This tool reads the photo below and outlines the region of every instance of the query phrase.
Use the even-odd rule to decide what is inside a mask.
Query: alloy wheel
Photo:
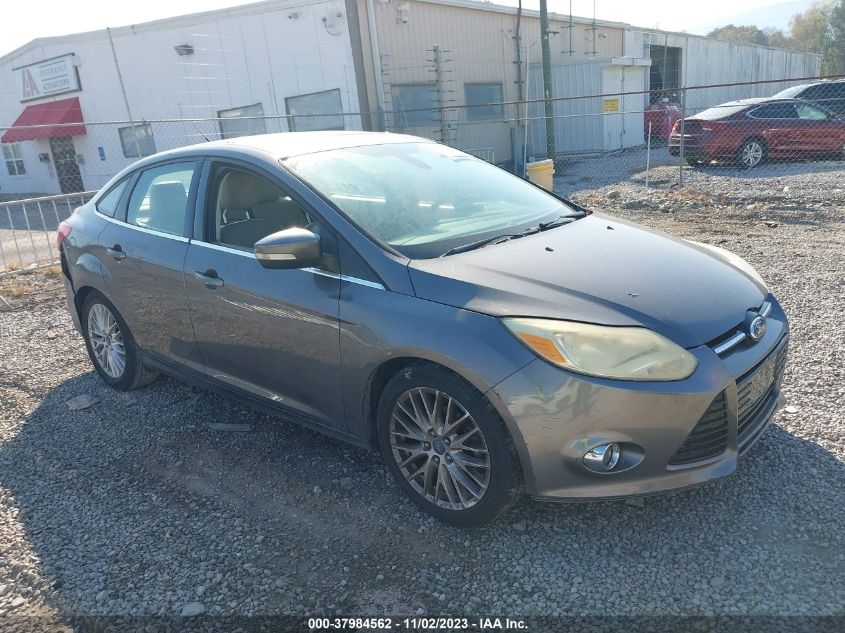
[[[741,152],[741,162],[747,167],[756,167],[762,161],[763,155],[763,146],[757,141],[748,141],[743,146]]]
[[[102,370],[111,378],[118,379],[123,375],[126,365],[126,353],[122,334],[118,323],[111,311],[103,304],[97,303],[92,306],[88,316],[88,334],[94,357]]]
[[[433,388],[416,387],[403,393],[396,401],[390,419],[390,447],[399,470],[414,490],[424,498],[440,507],[452,510],[462,510],[475,506],[482,498],[490,485],[491,465],[487,444],[480,428],[463,405],[447,393]]]

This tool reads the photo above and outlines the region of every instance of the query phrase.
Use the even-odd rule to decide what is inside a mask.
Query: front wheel
[[[745,141],[740,147],[737,152],[736,159],[737,166],[743,169],[757,167],[764,161],[766,154],[766,148],[762,141],[756,138],[752,138]]]
[[[474,527],[490,522],[513,506],[523,494],[522,473],[512,440],[501,418],[486,398],[471,386],[451,372],[430,364],[419,364],[403,369],[387,383],[379,401],[377,427],[381,452],[388,468],[400,487],[421,509],[443,521],[461,527]]]
[[[91,292],[83,303],[81,319],[86,347],[92,362],[99,375],[109,386],[122,391],[134,389],[150,383],[158,377],[157,373],[150,371],[143,366],[140,352],[123,318],[112,304],[99,292]]]

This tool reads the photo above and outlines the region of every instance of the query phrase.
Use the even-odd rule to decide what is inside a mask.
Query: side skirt
[[[374,450],[373,446],[365,439],[334,428],[300,413],[292,409],[269,402],[243,391],[192,370],[161,359],[146,353],[142,353],[144,366],[173,378],[232,399],[252,408],[297,424],[306,428],[363,448]]]

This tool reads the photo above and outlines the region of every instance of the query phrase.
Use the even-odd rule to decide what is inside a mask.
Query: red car
[[[644,115],[644,138],[647,139],[650,131],[653,140],[667,141],[670,135],[674,123],[682,117],[682,109],[678,101],[667,97],[663,97],[655,101],[645,108]]]
[[[768,158],[834,158],[845,159],[845,121],[822,107],[796,99],[745,99],[710,108],[683,120],[684,136],[684,158],[692,165],[714,161],[731,161],[741,168],[756,167]],[[673,125],[668,145],[671,155],[679,155],[681,142],[681,120]]]

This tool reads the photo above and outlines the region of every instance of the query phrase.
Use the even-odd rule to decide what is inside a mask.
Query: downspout
[[[378,37],[373,0],[366,0],[369,36],[374,74],[374,81],[376,88],[377,103],[378,113],[381,120],[378,121],[378,127],[383,130],[385,128],[384,121],[385,104],[383,80],[383,72]]]

